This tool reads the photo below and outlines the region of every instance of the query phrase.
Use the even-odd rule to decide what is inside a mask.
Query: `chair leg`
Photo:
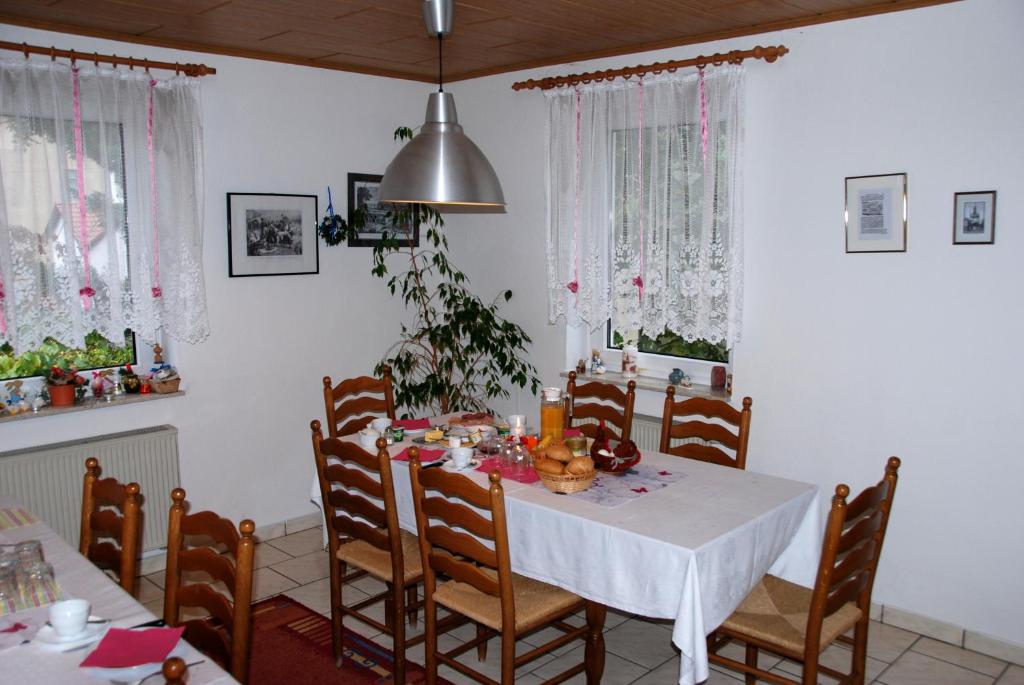
[[[424,609],[425,631],[424,651],[425,659],[426,685],[436,685],[438,665],[436,656],[437,644],[437,630],[436,625],[437,621],[436,608],[432,596],[428,595],[425,588],[425,602]]]
[[[758,660],[758,648],[755,646],[750,644],[746,644],[745,651],[745,664],[750,667],[756,668]],[[745,673],[745,685],[756,685],[757,677],[751,673]]]
[[[515,677],[515,641],[514,629],[502,630],[501,637],[501,685],[514,685]]]
[[[486,661],[487,655],[487,650],[488,640],[477,644],[477,649],[478,661],[482,662]],[[476,626],[476,637],[479,638],[485,634],[487,629],[481,624],[477,623]]]
[[[405,683],[405,623],[404,619],[405,607],[403,599],[404,589],[395,583],[392,590],[393,617],[392,621],[393,635],[393,648],[394,664],[393,679],[394,683]]]
[[[866,664],[866,655],[868,638],[869,620],[864,620],[857,623],[855,627],[851,666],[851,685],[861,685],[865,682]]]
[[[395,591],[393,583],[387,583],[387,589],[388,595],[384,601],[385,624],[389,630],[394,630],[394,626],[395,618],[394,611],[395,603],[394,601]]]
[[[406,589],[406,606],[411,607],[417,600],[417,585],[413,584]],[[409,625],[415,627],[418,623],[418,614],[419,612],[417,608],[409,608],[407,611]]]
[[[585,650],[586,680],[587,685],[599,685],[603,675],[605,660],[605,648],[603,632],[607,609],[605,605],[596,602],[586,601],[586,616],[588,629]]]
[[[346,564],[337,561],[332,567],[330,577],[332,629],[332,646],[336,667],[340,668],[343,663],[343,615],[340,608],[342,604],[342,590],[343,586],[342,579],[346,572]]]

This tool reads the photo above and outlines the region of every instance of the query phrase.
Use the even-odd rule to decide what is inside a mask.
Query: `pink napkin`
[[[421,463],[426,463],[434,461],[442,457],[444,453],[444,450],[425,449],[420,449],[419,458]],[[392,458],[393,461],[409,461],[408,448],[402,450],[399,454]]]
[[[584,435],[580,429],[571,428],[567,428],[563,430],[563,437],[578,437]]]
[[[482,472],[489,473],[496,469],[499,471],[503,480],[513,480],[521,483],[528,484],[538,482],[540,479],[535,470],[529,467],[521,468],[517,468],[506,466],[500,466],[500,460],[496,457],[491,457],[484,460],[476,470]]]
[[[429,429],[431,425],[428,418],[421,418],[419,419],[400,419],[393,421],[393,426],[408,430]]]
[[[145,630],[135,630],[112,628],[107,632],[94,651],[80,663],[80,667],[125,668],[164,661],[177,644],[184,631],[184,627],[176,628],[153,628]]]

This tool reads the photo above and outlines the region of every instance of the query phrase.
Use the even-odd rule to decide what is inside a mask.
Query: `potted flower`
[[[53,365],[45,375],[52,406],[72,406],[75,401],[77,389],[86,383],[86,379],[78,374],[74,366],[67,370]]]
[[[141,380],[130,365],[125,365],[119,373],[122,386],[125,392],[129,394],[136,394],[140,392],[141,386]]]

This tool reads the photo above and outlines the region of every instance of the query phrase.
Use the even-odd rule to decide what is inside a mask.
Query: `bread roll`
[[[534,468],[539,472],[555,475],[563,475],[563,466],[561,462],[551,459],[542,459],[534,462]]]
[[[548,447],[546,451],[547,458],[557,460],[564,463],[571,461],[574,457],[572,450],[563,444],[556,444]]]
[[[566,473],[574,475],[584,475],[592,473],[594,470],[594,463],[592,459],[588,457],[575,457],[566,465],[565,469]]]

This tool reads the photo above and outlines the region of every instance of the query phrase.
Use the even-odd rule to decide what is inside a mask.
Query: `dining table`
[[[11,495],[0,495],[0,544],[9,545],[29,540],[40,540],[45,560],[54,568],[55,594],[49,600],[78,598],[90,601],[92,616],[109,620],[107,627],[130,628],[156,619],[150,611],[66,542],[48,525],[22,506]],[[60,652],[45,651],[30,640],[47,621],[48,604],[44,600],[41,605],[0,615],[0,683],[30,683],[34,685],[60,685],[114,683],[123,681],[102,679],[94,671],[78,666],[98,643],[93,643],[85,648]],[[188,685],[226,685],[238,682],[225,671],[190,645],[184,643],[183,658],[188,665]],[[144,685],[156,685],[164,682],[161,674],[145,679]]]
[[[767,572],[807,587],[813,586],[820,553],[822,522],[817,485],[655,452],[644,452],[640,463],[621,476],[599,473],[589,491],[565,495],[551,492],[540,483],[503,478],[512,571],[551,584],[619,611],[673,622],[672,640],[681,652],[679,684],[693,685],[709,678],[706,636],[724,622]],[[443,445],[416,445],[408,432],[403,440],[389,447],[399,526],[414,533],[416,527],[406,449],[415,445],[423,449],[444,449]],[[489,463],[461,472],[482,487],[488,487]],[[320,486],[314,474],[310,500],[322,510]],[[435,417],[432,424],[445,424],[448,417]]]

